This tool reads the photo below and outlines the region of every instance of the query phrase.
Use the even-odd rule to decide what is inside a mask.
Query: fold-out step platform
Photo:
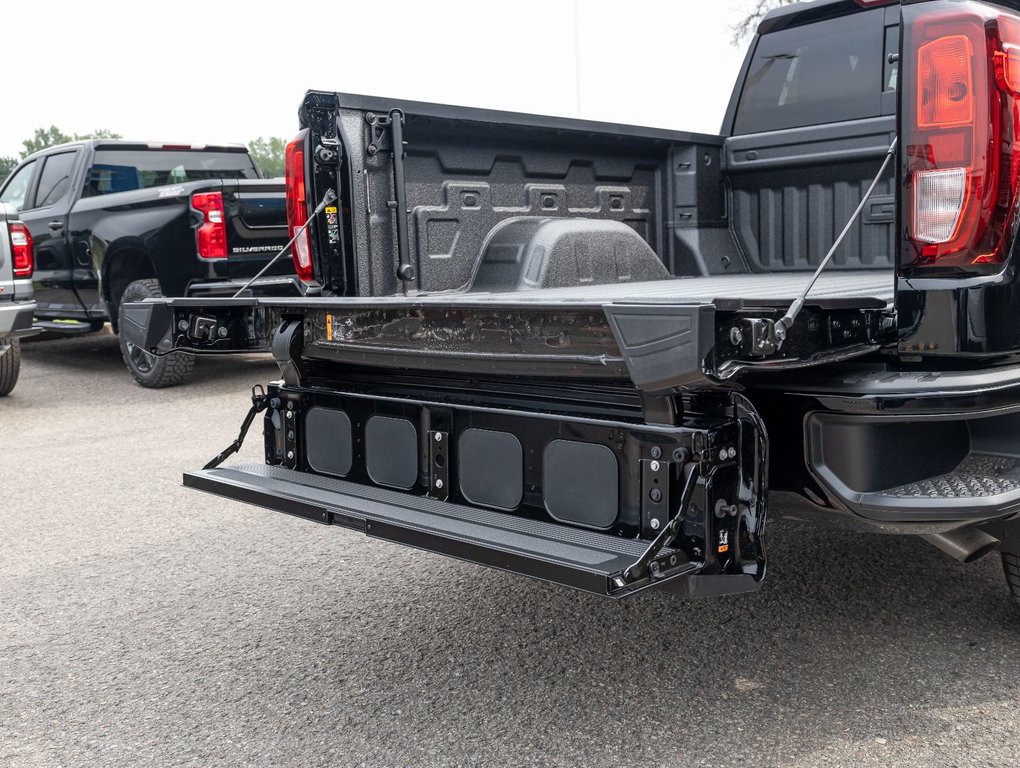
[[[646,550],[649,542],[612,536],[592,531],[475,508],[268,465],[250,464],[185,473],[185,486],[316,521],[356,529],[371,536],[526,575],[600,595],[612,594],[610,579],[634,563]],[[682,561],[671,577],[656,583],[661,585],[694,572],[695,568],[680,551],[663,553],[674,554]]]

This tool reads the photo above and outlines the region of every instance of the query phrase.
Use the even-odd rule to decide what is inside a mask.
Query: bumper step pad
[[[866,512],[884,512],[887,518],[891,509],[900,519],[907,515],[917,520],[975,520],[1000,518],[1020,511],[1020,458],[989,453],[974,452],[970,454],[952,471],[936,476],[880,491],[864,494],[859,499]]]
[[[324,523],[349,527],[375,537],[514,572],[601,595],[611,594],[610,579],[634,563],[647,549],[648,543],[516,516],[267,465],[253,464],[188,472],[183,476],[185,486]],[[689,563],[659,585],[693,573],[696,567]],[[670,553],[687,562],[682,551]]]
[[[971,454],[954,470],[948,473],[888,490],[885,495],[907,498],[945,499],[954,498],[985,498],[1020,490],[1020,459],[988,454]]]

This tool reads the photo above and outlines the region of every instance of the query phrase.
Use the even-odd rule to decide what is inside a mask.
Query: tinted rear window
[[[734,131],[737,135],[881,116],[884,66],[884,9],[877,9],[766,34],[761,37],[754,53],[737,111]]]
[[[86,176],[83,193],[85,197],[195,181],[224,178],[231,179],[258,178],[250,157],[244,153],[174,150],[125,150],[107,149],[96,151],[94,161]]]

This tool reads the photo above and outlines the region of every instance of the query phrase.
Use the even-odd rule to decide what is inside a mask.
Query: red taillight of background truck
[[[8,230],[12,252],[14,278],[28,278],[32,276],[34,269],[34,262],[33,241],[29,230],[22,222],[8,222]]]
[[[227,237],[223,198],[221,192],[195,193],[191,200],[192,207],[204,216],[196,234],[197,251],[200,259],[207,260],[217,260],[227,258]]]

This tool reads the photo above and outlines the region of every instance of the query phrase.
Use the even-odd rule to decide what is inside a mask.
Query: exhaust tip
[[[998,548],[999,544],[998,540],[985,532],[976,528],[966,528],[941,534],[928,534],[920,537],[958,561],[965,564],[972,563],[990,554]]]

